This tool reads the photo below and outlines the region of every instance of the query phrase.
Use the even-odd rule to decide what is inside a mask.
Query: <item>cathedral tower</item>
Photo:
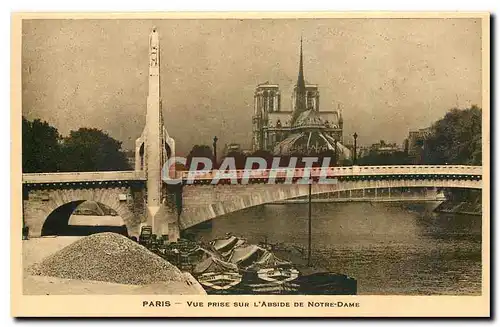
[[[294,122],[301,113],[307,110],[306,95],[306,87],[303,69],[303,53],[302,38],[301,36],[300,55],[299,70],[297,83],[295,93],[295,106],[293,114],[292,123]]]
[[[254,95],[254,114],[252,118],[252,137],[252,151],[262,150],[267,148],[267,143],[268,143],[266,130],[269,122],[269,114],[279,112],[281,111],[281,96],[278,84],[271,84],[268,82],[259,84],[256,89]]]

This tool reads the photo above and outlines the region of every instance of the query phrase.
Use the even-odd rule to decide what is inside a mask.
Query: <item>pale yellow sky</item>
[[[144,126],[148,83],[148,36],[152,26],[157,26],[161,44],[161,80],[164,118],[169,133],[176,141],[179,154],[185,154],[195,144],[210,144],[214,135],[218,135],[220,148],[225,143],[237,142],[248,148],[251,142],[253,94],[256,84],[267,81],[280,84],[283,108],[289,107],[292,88],[297,79],[300,37],[304,36],[304,74],[308,82],[320,85],[320,110],[334,110],[340,102],[343,109],[345,138],[357,132],[360,144],[371,144],[381,139],[402,144],[410,129],[426,127],[439,118],[450,108],[481,104],[481,23],[479,19],[267,19],[260,20],[28,20],[23,22],[23,114],[30,118],[41,118],[56,126],[63,135],[80,127],[98,127],[123,142],[124,148],[132,149]]]

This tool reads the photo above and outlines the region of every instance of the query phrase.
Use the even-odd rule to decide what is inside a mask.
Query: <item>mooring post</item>
[[[311,247],[312,239],[312,181],[309,182],[308,201],[308,266],[311,266],[311,255],[312,251]]]
[[[180,183],[175,187],[175,204],[177,215],[179,218],[180,219],[181,214],[183,210],[183,185],[184,184]]]

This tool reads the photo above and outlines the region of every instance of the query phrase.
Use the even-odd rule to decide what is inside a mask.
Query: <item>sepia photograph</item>
[[[123,302],[133,301],[138,313],[189,316],[197,308],[210,315],[255,315],[302,316],[316,315],[373,316],[378,298],[413,303],[398,307],[402,316],[419,314],[418,302],[436,315],[465,314],[474,308],[489,315],[489,182],[489,14],[379,15],[264,14],[142,16],[19,14],[13,18],[13,35],[18,35],[18,45],[13,49],[19,70],[13,69],[13,93],[19,96],[13,110],[13,177],[13,203],[20,203],[12,215],[12,243],[17,249],[19,300],[16,312],[40,312],[41,308],[28,309],[28,305],[73,296],[123,295]],[[455,301],[446,309],[433,308],[430,300]],[[470,308],[460,313],[459,304]]]

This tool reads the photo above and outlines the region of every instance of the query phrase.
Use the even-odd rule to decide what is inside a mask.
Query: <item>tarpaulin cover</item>
[[[236,265],[231,263],[225,262],[212,256],[211,256],[197,264],[193,270],[193,274],[197,275],[205,273],[218,272],[238,272],[238,269]]]

